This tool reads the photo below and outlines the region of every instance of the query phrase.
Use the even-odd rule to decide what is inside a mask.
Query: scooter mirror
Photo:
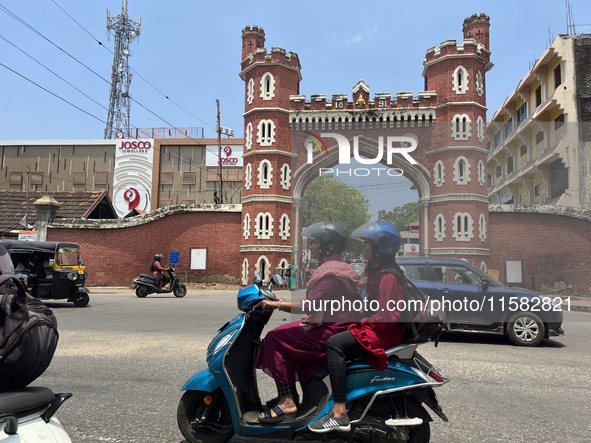
[[[285,281],[283,277],[281,275],[277,274],[274,274],[271,280],[274,284],[278,285],[282,285]]]
[[[262,282],[260,275],[257,273],[255,273],[253,280],[253,284],[260,286]]]

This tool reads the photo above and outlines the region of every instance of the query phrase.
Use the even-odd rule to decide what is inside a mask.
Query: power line
[[[58,95],[52,92],[31,80],[25,76],[3,64],[1,62],[0,65],[19,76],[33,84],[43,90],[57,98],[65,102],[71,106],[86,114],[99,121],[106,124],[106,122],[77,106]]]
[[[56,73],[33,57],[25,51],[20,48],[2,36],[0,34],[0,38],[18,50],[37,63],[53,74],[57,77],[82,94],[90,100],[104,109],[108,109],[89,96],[81,90]]]
[[[77,106],[60,96],[45,88],[16,71],[5,65],[0,62],[0,65],[19,76],[33,84],[43,90],[73,107],[90,116],[102,123],[106,124],[106,122],[95,116],[89,112]],[[192,166],[207,172],[207,166],[202,165],[194,163],[191,159],[186,159],[186,162]],[[176,156],[170,152],[168,154],[174,159],[180,162],[182,156],[180,153]],[[161,153],[162,153],[161,149],[153,148],[156,150]],[[206,149],[208,152],[214,152]],[[198,145],[203,146],[199,142]],[[136,127],[135,129],[140,129]]]
[[[104,81],[109,84],[111,83],[99,74],[97,73],[80,61],[75,57],[54,43],[30,25],[7,9],[0,3],[0,9],[26,27],[59,49],[87,69]],[[146,107],[135,99],[130,99],[168,125],[178,130],[177,127]],[[218,156],[218,152],[207,150],[217,156]],[[189,138],[198,144],[200,143],[197,140],[193,138]],[[107,123],[94,116],[93,117],[106,124]],[[81,109],[73,105],[76,109]],[[92,115],[85,111],[82,112]],[[196,165],[194,166],[200,167],[200,165]],[[56,94],[49,92],[53,95]],[[17,73],[18,75],[22,75]]]

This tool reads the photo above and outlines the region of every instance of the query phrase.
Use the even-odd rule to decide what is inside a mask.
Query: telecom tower
[[[124,132],[128,137],[130,133],[130,102],[129,87],[132,77],[129,66],[128,59],[131,55],[130,48],[130,42],[140,35],[141,17],[135,22],[129,19],[127,9],[128,1],[124,0],[121,14],[116,17],[110,17],[108,8],[107,11],[107,29],[114,31],[115,39],[114,52],[114,56],[112,68],[107,121],[104,137],[106,139],[110,139],[120,131]]]

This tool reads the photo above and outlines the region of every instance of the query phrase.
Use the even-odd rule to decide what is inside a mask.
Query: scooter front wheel
[[[144,287],[140,286],[135,291],[137,297],[143,298],[147,296],[148,294],[148,292]]]
[[[213,392],[207,392],[190,390],[184,393],[179,403],[177,411],[177,419],[178,425],[183,435],[189,443],[226,443],[231,439],[234,433],[229,406],[225,397],[219,388]]]

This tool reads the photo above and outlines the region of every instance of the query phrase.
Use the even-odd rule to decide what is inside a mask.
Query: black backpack
[[[437,346],[442,332],[450,328],[447,312],[444,309],[434,310],[428,296],[409,280],[405,277],[401,269],[397,268],[387,268],[386,271],[394,275],[402,287],[403,297],[406,303],[406,308],[402,313],[401,321],[405,324],[404,332],[405,336],[404,343],[418,343],[433,340]]]
[[[4,273],[0,277],[0,391],[6,391],[24,388],[40,376],[50,364],[58,343],[57,321],[52,311],[41,302],[26,293],[23,284],[14,274]]]

